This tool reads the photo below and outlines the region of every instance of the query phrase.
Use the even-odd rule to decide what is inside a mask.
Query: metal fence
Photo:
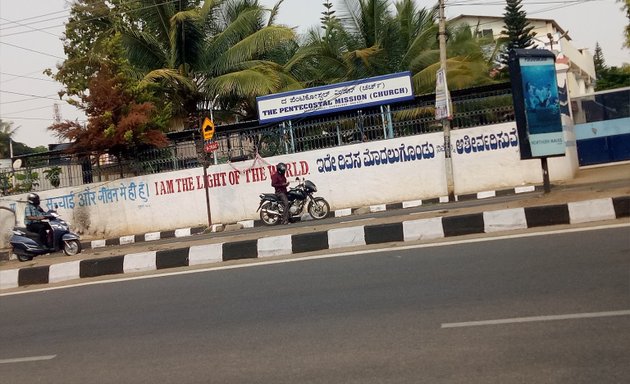
[[[61,151],[19,157],[22,163],[21,168],[15,171],[0,171],[0,192],[5,195],[22,193],[30,190],[39,191],[60,187],[78,186],[91,183],[111,181],[123,178],[200,167],[203,163],[218,164],[253,159],[257,154],[263,157],[294,153],[432,132],[441,131],[443,126],[434,119],[435,95],[427,95],[410,102],[305,119],[293,120],[271,125],[258,125],[251,123],[217,127],[214,138],[220,146],[208,156],[203,150],[203,143],[198,130],[179,132],[168,147],[160,149],[148,149],[121,157],[111,154],[96,155],[91,153],[70,155]],[[452,129],[461,129],[515,120],[509,84],[496,86],[454,92]]]

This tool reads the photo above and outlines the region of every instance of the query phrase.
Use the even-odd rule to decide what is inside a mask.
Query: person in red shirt
[[[283,213],[281,221],[281,224],[288,224],[289,208],[289,204],[287,194],[287,187],[289,184],[285,176],[285,173],[287,168],[286,164],[282,163],[278,163],[276,166],[276,173],[272,175],[271,180],[271,184],[275,189],[275,193],[283,207]]]

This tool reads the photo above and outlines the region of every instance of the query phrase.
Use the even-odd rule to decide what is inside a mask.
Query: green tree
[[[321,30],[314,27],[308,30],[300,47],[296,50],[291,58],[285,65],[285,70],[301,82],[304,87],[310,87],[339,82],[354,78],[353,69],[349,57],[349,52],[353,50],[354,42],[352,38],[343,27],[342,23],[335,15],[336,11],[333,10],[333,5],[327,1],[323,6],[327,9],[322,13],[321,24]]]
[[[630,86],[630,65],[626,64],[620,67],[614,66],[610,67],[606,65],[603,52],[599,43],[596,43],[594,55],[594,61],[596,76],[596,83],[595,90],[599,91]]]
[[[10,146],[13,145],[13,155],[17,156],[35,153],[39,153],[47,151],[47,148],[43,146],[39,146],[34,148],[28,146],[20,142],[16,142],[14,139],[15,134],[20,127],[13,127],[14,122],[7,121],[0,120],[0,158],[10,158]],[[11,140],[12,144],[9,144]]]
[[[628,23],[624,29],[624,33],[625,37],[624,45],[626,48],[630,48],[630,0],[617,0],[617,2],[623,3],[622,8],[625,12],[626,16],[628,20]]]
[[[47,169],[43,171],[44,174],[46,179],[50,182],[53,187],[58,188],[60,184],[61,180],[60,179],[60,174],[62,173],[62,169],[61,168],[57,166],[53,166],[53,167]]]
[[[219,1],[206,1],[202,10],[198,6],[200,2],[187,0],[179,1],[157,2],[149,0],[138,0],[136,9],[128,13],[130,21],[120,26],[125,53],[145,85],[151,85],[150,90],[157,94],[162,94],[172,108],[173,123],[171,128],[178,129],[185,125],[189,116],[195,114],[197,104],[200,100],[198,88],[200,82],[194,75],[202,60],[204,38],[209,31],[207,27],[212,19],[212,10]]]
[[[596,42],[596,44],[594,52],[594,57],[593,57],[596,75],[598,78],[607,68],[601,46],[600,46],[599,42]]]
[[[57,136],[72,141],[70,149],[74,153],[90,151],[103,152],[109,150],[118,151],[131,150],[139,144],[162,145],[161,132],[162,120],[168,119],[167,101],[159,98],[150,98],[147,93],[136,90],[138,82],[137,72],[128,60],[123,45],[120,31],[125,24],[135,22],[129,16],[140,4],[123,0],[94,1],[90,0],[76,0],[72,6],[64,35],[62,39],[66,58],[56,69],[56,73],[49,69],[45,72],[65,86],[59,93],[59,97],[66,96],[69,103],[85,111],[89,122],[85,127],[75,121],[65,121],[49,127]],[[138,122],[130,127],[122,125],[116,118],[124,114],[136,113],[140,121],[150,114],[151,123]],[[120,105],[117,110],[97,107],[95,102],[97,94],[113,103],[124,101],[125,105]],[[118,87],[108,92],[94,87],[105,82],[104,77],[112,78],[111,87]],[[109,122],[112,127],[102,127],[97,122]],[[122,136],[112,133],[123,130]],[[139,111],[138,106],[144,106],[145,110]],[[162,111],[159,115],[154,110]]]
[[[393,10],[387,7],[388,2],[380,0],[345,0],[341,19],[331,14],[332,8],[328,2],[324,3],[325,9],[320,30],[311,28],[306,41],[286,68],[307,86],[352,80],[408,70],[412,72],[416,93],[431,93],[435,86],[435,73],[440,66],[439,57],[439,47],[436,40],[437,28],[436,22],[437,8],[418,8],[413,0],[399,0]],[[447,65],[449,85],[454,88],[458,88],[490,82],[488,65],[484,57],[481,44],[470,32],[463,28],[457,31],[451,30],[451,38],[447,47],[448,55]]]
[[[247,119],[256,119],[255,97],[302,87],[285,69],[283,65],[289,58],[297,46],[295,32],[289,27],[274,24],[283,0],[278,1],[272,9],[265,9],[255,0],[231,0],[224,3],[215,22],[214,34],[209,38],[205,46],[203,67],[199,71],[203,78],[202,94],[205,108],[217,110]]]
[[[91,0],[75,0],[72,5],[69,18],[65,25],[65,31],[62,40],[66,59],[56,67],[56,72],[49,68],[45,71],[49,76],[64,85],[64,89],[59,91],[59,96],[82,97],[89,87],[89,83],[104,62],[121,60],[122,50],[112,50],[111,40],[116,37],[116,28],[124,23],[127,15],[133,2],[122,0],[95,1]],[[75,104],[80,101],[74,99],[69,99],[70,104]]]
[[[84,126],[76,121],[66,121],[52,125],[49,129],[59,137],[72,142],[67,152],[76,153],[91,151],[99,154],[107,152],[117,155],[119,159],[125,157],[131,157],[136,151],[145,147],[163,147],[168,143],[163,131],[166,119],[160,115],[148,96],[134,86],[137,82],[126,77],[117,69],[102,65],[95,77],[90,80],[90,85],[79,106],[83,109],[88,117],[88,123]],[[144,99],[147,101],[137,102]]]
[[[598,73],[595,90],[598,91],[626,87],[630,86],[630,64],[625,64],[620,67],[613,66],[606,69],[599,74]]]
[[[525,49],[532,48],[535,44],[534,39],[535,33],[531,31],[535,28],[527,20],[526,12],[522,8],[522,0],[506,0],[506,4],[504,16],[504,29],[502,33],[507,39],[505,50],[501,55],[501,62],[507,66],[509,52],[513,49]]]
[[[83,0],[77,0],[72,5],[63,40],[66,59],[57,68],[55,73],[49,68],[46,72],[56,80],[64,84],[65,88],[59,92],[60,97],[65,95],[70,97],[68,102],[80,108],[85,102],[85,98],[92,80],[104,65],[112,70],[122,71],[117,74],[132,79],[140,80],[145,73],[136,64],[132,65],[129,61],[128,48],[123,42],[124,33],[148,23],[137,16],[138,12],[150,12],[158,6],[154,2],[144,1],[110,0],[103,1]],[[171,104],[169,98],[157,97],[151,100],[160,111],[171,112]],[[145,100],[135,100],[140,104]]]
[[[13,192],[30,192],[34,188],[39,186],[39,174],[33,170],[27,169],[15,172],[14,177],[15,175],[16,182],[12,189]]]
[[[435,82],[435,73],[439,65],[436,18],[437,9],[418,8],[413,0],[398,0],[392,9],[389,0],[343,0],[340,15],[329,0],[324,0],[321,28],[312,28],[300,41],[291,28],[274,24],[283,0],[278,1],[272,9],[264,9],[257,0],[189,0],[158,2],[151,0],[107,0],[103,1],[77,0],[73,5],[64,40],[67,58],[53,76],[67,87],[59,93],[78,98],[70,102],[85,108],[91,122],[111,119],[106,109],[90,108],[90,87],[102,67],[107,67],[111,78],[125,78],[126,101],[141,105],[146,102],[154,104],[150,125],[162,127],[165,120],[169,129],[189,125],[200,110],[212,110],[218,122],[255,118],[255,96],[409,70],[413,73],[417,93],[432,92]],[[480,42],[470,29],[450,30],[447,66],[451,88],[460,88],[489,82],[488,65]],[[70,139],[82,131],[77,124],[67,124],[73,133],[62,130],[57,132]],[[110,131],[101,127],[94,132],[95,137]],[[86,146],[94,141],[83,140]]]
[[[273,24],[280,2],[271,10],[266,10],[255,0],[207,0],[203,2],[197,1],[165,2],[135,13],[132,17],[143,22],[129,25],[123,32],[125,46],[131,63],[144,74],[144,84],[153,86],[153,91],[163,93],[170,101],[174,108],[173,115],[181,119],[196,118],[197,108],[202,104],[204,109],[221,109],[250,118],[255,116],[254,100],[256,96],[279,91],[294,81],[282,73],[282,68],[268,57],[296,38],[292,29]],[[142,0],[153,5],[153,1]]]
[[[13,122],[4,121],[0,119],[0,158],[8,158],[10,155],[10,140],[13,140],[13,137],[19,127],[13,128]]]

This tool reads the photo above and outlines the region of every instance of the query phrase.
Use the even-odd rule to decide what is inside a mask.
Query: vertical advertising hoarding
[[[555,66],[555,56],[551,51],[531,49],[523,50],[518,49],[510,52],[509,65],[516,122],[519,134],[521,159],[539,158],[564,155],[566,147],[564,139]]]

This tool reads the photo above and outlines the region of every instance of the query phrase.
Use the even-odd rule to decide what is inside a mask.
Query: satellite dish
[[[20,159],[16,159],[13,163],[13,168],[16,169],[20,169],[22,165],[22,160]]]

